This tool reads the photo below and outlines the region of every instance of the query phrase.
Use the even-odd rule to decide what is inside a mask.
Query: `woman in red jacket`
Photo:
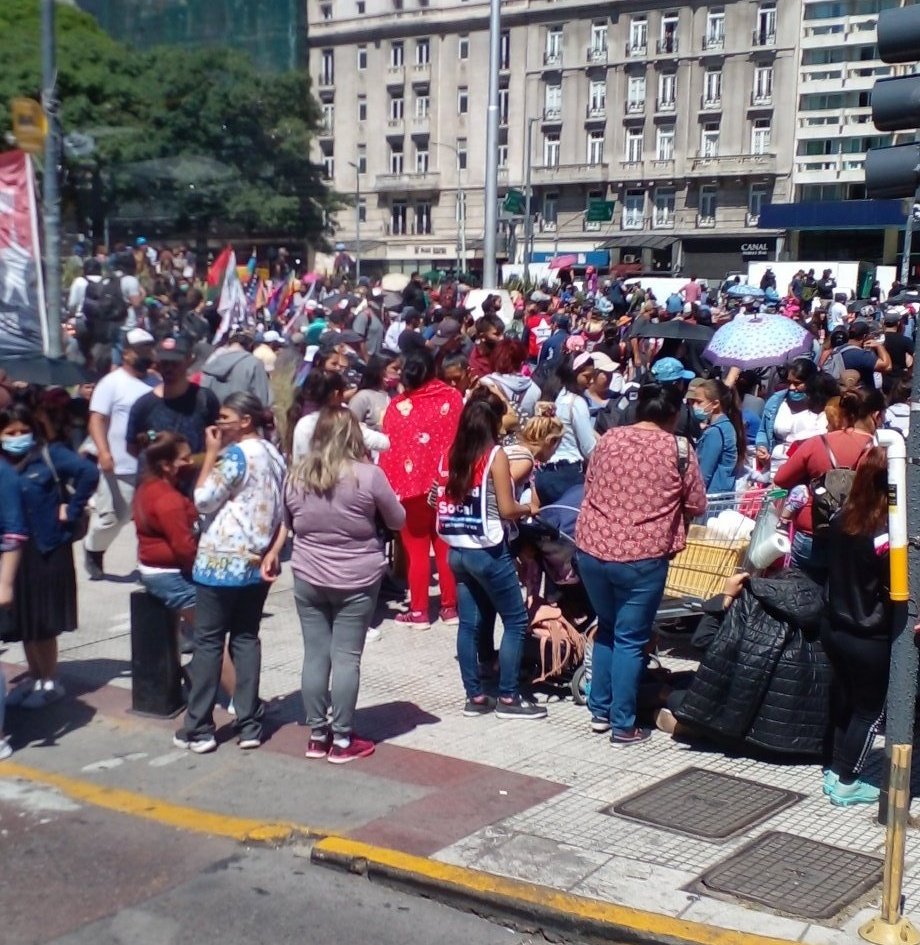
[[[198,517],[194,504],[176,487],[185,470],[192,469],[191,446],[183,436],[169,432],[161,432],[154,435],[142,434],[138,445],[143,449],[141,482],[134,497],[133,514],[138,540],[139,567],[141,582],[149,593],[158,598],[169,608],[179,612],[188,625],[192,622],[196,592],[190,577],[197,549]]]

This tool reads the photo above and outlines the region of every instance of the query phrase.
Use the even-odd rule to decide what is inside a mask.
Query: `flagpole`
[[[57,358],[62,356],[61,318],[62,298],[60,252],[60,221],[59,166],[60,143],[56,86],[55,0],[42,0],[42,102],[47,120],[43,189],[44,245],[45,264],[47,355]]]

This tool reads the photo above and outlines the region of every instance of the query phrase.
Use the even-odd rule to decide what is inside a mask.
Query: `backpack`
[[[98,282],[88,281],[82,308],[84,319],[94,342],[103,343],[111,343],[117,341],[119,330],[127,318],[128,308],[121,291],[121,280],[116,277],[107,277]]]
[[[813,534],[817,535],[826,531],[832,518],[842,507],[851,489],[858,465],[864,455],[873,446],[873,440],[869,440],[862,449],[853,467],[840,468],[825,434],[820,437],[832,465],[829,471],[813,479],[808,486],[812,501]]]
[[[829,374],[837,380],[840,381],[846,368],[843,356],[843,352],[852,346],[848,345],[844,345],[839,348],[835,349],[830,357],[825,363],[822,370]]]

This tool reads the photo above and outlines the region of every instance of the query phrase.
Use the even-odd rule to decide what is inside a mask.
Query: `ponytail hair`
[[[146,480],[164,478],[163,465],[177,461],[182,446],[188,446],[188,440],[182,434],[166,431],[159,432],[148,431],[137,435],[135,442],[139,452],[143,457],[144,461],[141,465],[141,479]]]

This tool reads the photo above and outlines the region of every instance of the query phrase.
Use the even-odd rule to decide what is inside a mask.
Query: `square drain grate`
[[[725,894],[766,906],[771,909],[809,919],[829,919],[881,880],[883,863],[879,858],[781,832],[768,832],[704,873],[695,886],[699,892]]]
[[[803,795],[756,782],[699,768],[691,767],[603,809],[602,813],[619,815],[669,830],[707,840],[720,841],[728,839],[801,800]]]

